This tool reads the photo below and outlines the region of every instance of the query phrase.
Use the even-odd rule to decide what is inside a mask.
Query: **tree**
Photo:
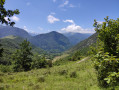
[[[0,0],[0,23],[3,24],[9,25],[12,26],[16,23],[12,21],[11,21],[10,17],[11,17],[16,14],[19,14],[20,13],[18,9],[11,11],[13,10],[7,10],[4,8],[5,0]],[[8,19],[7,20],[5,19],[7,16]]]
[[[27,71],[31,69],[32,59],[32,55],[33,55],[31,51],[32,49],[30,45],[30,44],[31,43],[26,40],[24,40],[20,45],[20,49],[19,49],[13,54],[12,58],[14,61],[14,69],[13,67],[14,71],[18,71],[16,72],[21,71]]]
[[[69,58],[70,61],[75,61],[80,60],[81,56],[80,51],[77,51],[70,57]]]
[[[98,39],[99,37],[100,42],[102,45],[102,47],[100,47],[100,51],[96,54],[95,59],[95,67],[98,73],[97,72],[98,76],[97,74],[98,77],[99,85],[105,87],[112,86],[114,90],[114,86],[116,86],[119,81],[119,68],[118,70],[119,66],[119,18],[116,20],[110,19],[109,21],[108,15],[105,19],[104,17],[105,21],[105,22],[102,23],[104,24],[98,24],[98,23],[95,19],[94,21],[94,25],[95,29],[98,34]],[[98,47],[99,49],[99,46]]]
[[[95,21],[97,20],[94,20],[94,24],[95,30],[98,34],[99,32],[98,36],[100,40],[104,43],[104,52],[109,52],[110,56],[111,54],[115,55],[119,54],[119,52],[117,52],[117,49],[119,41],[118,39],[119,35],[119,18],[116,20],[110,19],[109,21],[108,15],[105,19],[104,17],[105,21],[105,22],[102,23],[104,24],[97,24],[99,23]]]
[[[5,0],[0,0],[0,23],[3,24],[9,25],[12,26],[16,23],[12,21],[11,22],[10,17],[11,17],[16,14],[19,14],[20,13],[18,9],[14,10],[15,11],[9,10],[7,10],[4,8]],[[0,49],[0,57],[2,57],[3,49]],[[7,16],[8,19],[7,20],[5,19]],[[1,44],[0,46],[1,48]]]
[[[40,68],[45,68],[48,64],[48,63],[45,58],[45,56],[41,56],[37,54],[35,55],[34,55],[32,67],[33,68],[39,69]]]

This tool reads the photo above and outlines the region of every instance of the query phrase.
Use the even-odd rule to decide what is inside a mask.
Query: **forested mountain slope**
[[[80,53],[85,53],[89,50],[89,46],[95,43],[96,43],[98,34],[96,33],[94,34],[88,38],[82,41],[67,51],[67,53],[74,53],[76,51],[80,50],[82,52]]]

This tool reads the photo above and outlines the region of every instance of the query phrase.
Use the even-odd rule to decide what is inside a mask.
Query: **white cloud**
[[[20,19],[18,17],[14,16],[10,18],[14,21],[17,21],[17,23]]]
[[[68,26],[65,28],[63,28],[59,31],[63,33],[69,32],[76,33],[95,33],[94,29],[85,29],[78,25],[73,24]]]
[[[27,7],[28,6],[32,4],[29,2],[26,3]]]
[[[63,22],[68,22],[74,24],[74,21],[72,20],[70,20],[66,19],[68,20],[63,20]]]
[[[17,18],[19,17],[13,16],[9,18],[10,19],[14,21],[18,21],[17,22],[21,19]],[[3,18],[7,21],[10,21],[8,19],[8,17]]]
[[[54,4],[56,1],[57,0],[53,0]]]
[[[65,1],[63,4],[59,5],[59,7],[63,7],[69,4],[69,2],[70,1],[66,0]]]
[[[4,18],[7,22],[8,20],[9,22],[8,17],[5,17]]]
[[[30,30],[25,26],[23,26],[23,29],[29,33],[36,35],[40,34],[37,32],[32,31],[34,30]]]
[[[52,24],[53,23],[57,21],[61,21],[59,19],[54,17],[55,16],[49,15],[48,14],[47,20],[48,18],[48,22]]]
[[[25,26],[22,28],[26,31],[28,31],[27,27]]]
[[[70,25],[69,25],[66,27],[61,29],[59,32],[64,33],[70,32],[75,33],[95,33],[95,31],[96,30],[87,28],[85,29],[80,26],[75,24],[73,20],[66,20],[62,22],[68,22],[72,24]]]

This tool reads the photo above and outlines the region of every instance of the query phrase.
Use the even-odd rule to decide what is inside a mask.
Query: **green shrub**
[[[31,86],[35,85],[31,82],[27,84],[29,85],[27,86]]]
[[[0,90],[5,90],[5,87],[4,86],[0,86]]]
[[[48,63],[45,58],[44,56],[36,55],[35,54],[33,60],[32,64],[32,68],[37,68],[35,69],[43,68],[47,67]]]
[[[62,70],[58,72],[60,73],[58,74],[63,75],[67,75],[68,74],[68,70]]]
[[[95,20],[94,19],[94,24],[95,30],[98,34],[98,36],[100,43],[102,43],[101,47],[100,47],[98,42],[97,48],[99,48],[100,49],[98,53],[96,54],[94,64],[95,62],[95,67],[97,71],[97,76],[99,83],[100,86],[105,87],[111,86],[112,87],[116,86],[119,82],[119,68],[118,70],[119,66],[119,18],[117,18],[117,20],[110,19],[109,21],[108,15],[105,19],[104,17],[105,21],[105,22],[102,23],[104,24],[97,24],[99,23]],[[97,53],[97,50],[96,51]]]
[[[11,66],[1,65],[0,66],[0,71],[5,73],[6,72],[12,72],[12,67]]]
[[[116,58],[116,57],[112,55],[113,56],[109,56],[109,53],[106,53],[100,52],[95,56],[95,60],[96,59],[94,63],[95,63],[95,69],[96,69],[98,73],[98,77],[99,85],[103,87],[112,86],[116,85],[119,81],[119,69],[118,68],[119,64],[118,60],[119,62],[119,58]]]
[[[77,76],[77,75],[76,71],[74,71],[70,73],[70,77],[72,78],[76,78]]]
[[[81,55],[80,57],[80,51],[78,51],[76,52],[70,57],[69,56],[69,61],[75,61],[80,60]]]
[[[40,86],[38,84],[34,86],[33,89],[34,90],[40,90]]]
[[[4,82],[2,78],[0,78],[0,83],[3,83]]]
[[[45,82],[45,77],[43,76],[41,76],[37,78],[37,82],[42,82],[40,83]]]

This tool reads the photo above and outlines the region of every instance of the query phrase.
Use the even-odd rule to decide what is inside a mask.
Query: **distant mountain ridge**
[[[35,36],[29,40],[29,41],[39,47],[40,47],[45,50],[50,50],[55,49],[56,50],[63,51],[67,49],[71,46],[69,41],[68,38],[63,35],[62,34],[55,31],[52,31],[52,32],[44,34],[40,34]]]
[[[67,37],[60,33],[53,31],[49,33],[41,34],[35,36],[31,36],[28,32],[22,29],[16,27],[4,26],[0,26],[0,38],[12,35],[14,36],[18,36],[28,40],[29,41],[34,45],[41,48],[45,50],[48,50],[53,52],[53,51],[57,52],[61,52],[64,51],[70,47],[71,45]]]
[[[26,31],[22,29],[16,27],[6,26],[0,26],[0,38],[3,37],[10,36],[11,35],[18,36],[24,38],[30,38],[31,36],[32,35],[28,35],[30,34]]]
[[[88,50],[89,52],[89,47],[94,44],[96,43],[98,37],[98,33],[95,33],[88,38],[80,42],[71,48],[67,51],[66,52],[66,53],[70,53],[70,54],[75,52],[79,50],[81,53],[86,55],[87,53]]]
[[[63,35],[65,35],[69,40],[72,45],[76,45],[77,44],[81,41],[82,41],[86,39],[93,34],[89,34],[79,33],[63,33]]]

